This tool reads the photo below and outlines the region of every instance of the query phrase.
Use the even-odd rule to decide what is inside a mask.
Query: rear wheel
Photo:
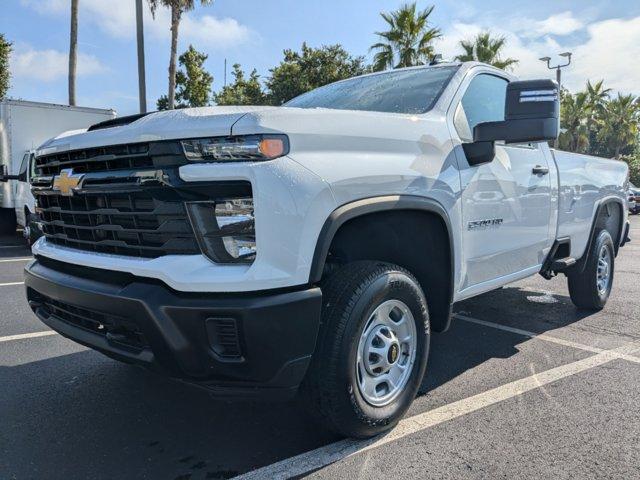
[[[615,252],[611,236],[607,230],[601,230],[597,235],[590,249],[585,267],[583,272],[570,274],[568,278],[568,283],[571,300],[578,308],[593,310],[600,310],[605,306],[611,291],[613,281]]]
[[[426,299],[416,279],[406,270],[391,264],[369,261],[362,261],[347,265],[334,273],[323,286],[322,334],[308,374],[303,385],[302,392],[313,415],[335,432],[351,437],[366,438],[391,429],[408,409],[421,383],[426,366],[430,334]]]

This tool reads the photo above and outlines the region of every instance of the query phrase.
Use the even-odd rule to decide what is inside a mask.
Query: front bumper
[[[317,287],[273,293],[227,294],[183,293],[172,290],[160,282],[127,274],[76,266],[39,257],[25,268],[25,282],[29,304],[40,320],[64,336],[118,360],[141,365],[176,378],[199,384],[222,396],[238,397],[251,396],[286,397],[293,394],[304,377],[314,349],[319,326],[322,293]]]

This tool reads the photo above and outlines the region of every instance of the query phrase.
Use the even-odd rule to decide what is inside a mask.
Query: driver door
[[[490,289],[497,285],[529,275],[540,268],[550,244],[549,225],[551,218],[551,184],[547,159],[539,144],[517,144],[507,145],[497,141],[495,157],[492,162],[476,166],[469,165],[460,144],[455,151],[460,170],[462,191],[461,195],[463,268],[460,293],[476,294]],[[473,129],[478,123],[504,120],[507,79],[494,74],[480,73],[473,77],[455,108],[453,117],[454,143],[471,142]]]

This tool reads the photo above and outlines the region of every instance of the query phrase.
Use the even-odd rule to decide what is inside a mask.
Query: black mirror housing
[[[559,133],[559,119],[560,107],[558,85],[553,80],[544,80],[516,81],[509,83],[507,87],[505,109],[505,120],[498,122],[487,122],[479,124],[474,127],[474,142],[481,142],[502,140],[508,143],[519,143],[550,140],[555,140]]]
[[[19,180],[21,176],[17,175],[11,175],[7,174],[7,167],[6,165],[2,165],[2,167],[0,171],[0,182],[4,183],[10,180]]]
[[[491,162],[495,156],[495,143],[492,141],[477,141],[479,142],[467,143],[462,144],[463,151],[470,166],[475,166]]]

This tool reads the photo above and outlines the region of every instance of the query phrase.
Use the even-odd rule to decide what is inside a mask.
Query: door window
[[[36,168],[35,155],[31,153],[29,163],[29,177],[30,179],[36,176]]]
[[[473,142],[473,128],[479,123],[504,120],[507,80],[503,78],[488,74],[480,74],[473,79],[467,89],[454,114],[454,125],[458,134],[463,142]]]
[[[29,167],[30,154],[26,153],[23,158],[21,164],[19,172],[19,176],[26,177],[27,171]]]

